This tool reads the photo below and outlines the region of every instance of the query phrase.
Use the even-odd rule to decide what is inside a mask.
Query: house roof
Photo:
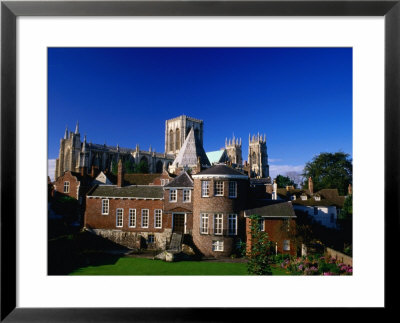
[[[274,218],[279,217],[288,218],[286,217],[295,218],[296,216],[292,206],[291,202],[280,202],[282,203],[277,203],[257,208],[246,210],[245,211],[245,216],[247,217],[251,215],[258,215],[264,218]]]
[[[157,178],[161,176],[162,175],[157,173],[155,174],[140,174],[135,173],[131,174],[124,174],[124,182],[128,185],[147,185],[151,183]]]
[[[241,176],[245,176],[247,179],[247,175],[224,164],[216,164],[218,165],[214,165],[207,169],[200,172],[192,176],[195,178],[198,176],[203,175],[228,175]]]
[[[224,149],[223,149],[216,151],[206,152],[206,154],[208,158],[210,163],[212,164],[216,163],[223,162],[226,156],[226,150]]]
[[[136,185],[126,186],[122,187],[118,187],[115,185],[98,185],[87,194],[88,196],[105,197],[123,197],[146,198],[150,198],[163,199],[163,188],[160,186]]]
[[[167,184],[163,186],[166,187],[184,187],[193,188],[193,181],[190,177],[188,173],[185,171],[183,171],[175,178],[170,182]]]
[[[173,163],[173,166],[178,167],[192,166],[196,166],[197,164],[198,157],[200,157],[200,161],[201,165],[206,166],[210,166],[210,163],[202,145],[199,140],[194,134],[193,128],[191,128],[178,154]]]

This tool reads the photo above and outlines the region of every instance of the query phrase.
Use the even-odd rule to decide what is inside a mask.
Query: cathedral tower
[[[234,164],[241,165],[242,165],[242,142],[241,138],[236,138],[233,134],[233,138],[228,140],[226,137],[225,144],[225,148],[230,161]]]
[[[267,150],[266,143],[266,136],[264,133],[264,137],[258,133],[257,135],[249,136],[249,150],[248,157],[250,168],[252,175],[252,177],[256,177],[265,178],[269,176],[269,170]]]
[[[173,154],[177,155],[185,140],[191,128],[193,128],[195,137],[199,140],[200,144],[203,145],[203,120],[193,118],[184,115],[165,121],[165,153],[169,154]]]

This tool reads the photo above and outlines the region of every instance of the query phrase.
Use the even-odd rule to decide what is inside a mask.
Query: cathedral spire
[[[66,126],[64,137],[64,139],[68,139],[68,127]]]
[[[77,121],[76,125],[75,134],[79,134],[79,121]]]

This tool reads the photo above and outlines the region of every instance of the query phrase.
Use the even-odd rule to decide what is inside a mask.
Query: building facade
[[[248,160],[250,171],[250,177],[265,178],[269,177],[269,170],[267,149],[266,142],[266,135],[263,136],[259,134],[251,136],[249,136]]]

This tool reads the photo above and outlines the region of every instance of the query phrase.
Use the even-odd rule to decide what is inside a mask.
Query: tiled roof
[[[151,183],[157,178],[161,176],[161,174],[139,174],[135,173],[133,174],[124,174],[124,181],[126,184],[127,185],[147,185]]]
[[[160,186],[152,186],[144,185],[142,186],[134,185],[122,187],[118,187],[115,185],[99,185],[89,192],[87,196],[110,197],[123,197],[146,198],[155,198],[159,199],[163,198],[163,188]]]
[[[192,176],[196,177],[196,175],[239,175],[246,176],[245,174],[238,171],[226,165],[222,164],[220,165],[215,165],[195,175]]]
[[[187,187],[192,188],[193,186],[193,181],[190,177],[188,173],[185,171],[184,171],[163,187]]]
[[[295,218],[296,216],[293,209],[291,202],[283,202],[279,203],[276,203],[271,205],[263,206],[263,207],[246,210],[245,211],[246,216],[254,215],[258,215],[262,217],[291,217]]]

